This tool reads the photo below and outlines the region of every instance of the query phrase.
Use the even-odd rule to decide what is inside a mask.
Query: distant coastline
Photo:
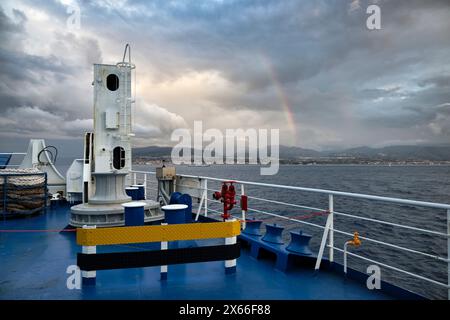
[[[409,146],[392,146],[379,148],[361,147],[331,151],[320,151],[296,147],[290,147],[281,145],[279,148],[279,163],[282,165],[359,165],[400,166],[411,165],[429,166],[436,165],[450,165],[450,145],[441,145],[429,146],[425,145]],[[150,164],[154,165],[161,164],[163,160],[168,164],[171,163],[171,157],[172,147],[150,146],[149,147],[133,148],[133,154],[132,156],[134,164]],[[244,159],[249,159],[249,153],[246,153]],[[235,155],[233,162],[237,163]]]
[[[388,161],[384,160],[364,159],[293,159],[280,159],[280,165],[313,165],[317,166],[338,165],[358,165],[381,166],[441,166],[439,165],[450,166],[450,160],[432,161],[434,160],[392,160]],[[173,165],[170,158],[159,158],[141,157],[133,158],[133,165],[150,165],[155,166],[162,165],[163,161],[165,165]],[[247,161],[245,164],[232,164],[235,165],[250,165]],[[192,163],[186,165],[196,166],[196,164]],[[211,164],[214,165],[228,165],[226,164]],[[204,165],[198,165],[199,167]]]

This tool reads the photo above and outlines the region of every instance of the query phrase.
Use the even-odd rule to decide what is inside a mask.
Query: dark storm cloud
[[[450,87],[450,75],[439,75],[434,77],[421,80],[418,84],[422,87],[429,86],[439,87],[449,89]]]
[[[78,86],[67,100],[60,92],[62,84],[43,98],[28,88],[43,82],[67,84],[76,79],[90,81],[90,64],[103,58],[99,43],[108,44],[110,50],[121,50],[123,43],[130,42],[136,59],[150,75],[155,84],[174,81],[186,72],[215,71],[241,91],[205,92],[205,100],[230,112],[246,109],[263,113],[281,110],[280,94],[288,101],[300,132],[308,132],[312,145],[338,145],[378,144],[392,140],[393,135],[402,139],[441,142],[448,140],[448,115],[450,67],[450,1],[387,0],[371,1],[256,1],[136,1],[125,3],[109,1],[79,1],[82,15],[82,29],[90,34],[81,37],[65,32],[54,32],[52,39],[59,55],[68,52],[86,52],[71,59],[54,55],[37,56],[21,52],[21,44],[27,37],[27,16],[16,9],[13,20],[0,11],[0,39],[5,39],[0,46],[0,57],[4,69],[1,76],[0,97],[2,108],[21,106],[36,107],[68,121],[90,118],[90,97]],[[26,5],[43,10],[55,20],[63,24],[67,16],[66,7],[58,2],[38,1],[25,1]],[[380,5],[382,30],[370,31],[366,28],[366,7],[374,3]],[[24,88],[21,94],[14,93],[17,84]],[[303,134],[300,143],[308,143],[308,134]],[[17,50],[11,50],[13,42],[18,43]],[[178,117],[175,123],[183,123]]]
[[[13,15],[18,19],[18,23],[15,23],[7,16],[6,15],[2,9],[0,7],[0,30],[2,30],[2,36],[3,34],[12,33],[20,33],[24,31],[24,24],[27,20],[25,15],[20,10],[14,9],[13,11]]]

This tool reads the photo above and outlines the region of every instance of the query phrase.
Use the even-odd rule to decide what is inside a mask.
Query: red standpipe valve
[[[228,212],[232,210],[232,209],[236,203],[236,202],[235,198],[236,194],[235,188],[233,184],[233,181],[225,181],[222,183],[222,187],[220,192],[214,192],[212,197],[216,200],[220,200],[223,204],[223,213],[221,216],[223,217],[224,221],[230,218],[231,214]]]

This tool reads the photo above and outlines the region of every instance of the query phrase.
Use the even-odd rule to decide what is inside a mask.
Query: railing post
[[[96,283],[96,271],[82,271],[82,284],[85,285],[95,285]],[[82,253],[85,254],[96,254],[96,246],[82,246]],[[92,226],[83,225],[82,229],[96,229],[96,225]]]
[[[48,173],[44,172],[45,182],[44,186],[45,190],[44,197],[44,212],[47,213],[47,209],[48,193],[48,179],[47,174]]]
[[[136,176],[136,172],[133,172],[133,184],[137,184]]]
[[[6,175],[4,175],[3,196],[3,216],[4,220],[6,219],[7,207],[7,188],[8,176]]]
[[[246,227],[246,211],[244,210],[242,210],[242,221],[241,226],[242,224],[242,229],[245,229]],[[241,184],[241,196],[244,196],[245,195],[245,191],[244,184]]]
[[[144,190],[144,196],[146,200],[147,198],[147,173],[144,173],[144,187],[145,185]]]
[[[333,195],[329,193],[329,210],[330,220],[329,241],[329,258],[330,262],[334,262],[334,202]]]
[[[204,182],[205,202],[204,200],[205,209],[204,216],[207,217],[208,213],[208,192],[207,188],[208,184],[207,183],[207,179],[205,179]]]
[[[447,254],[448,274],[448,283],[447,283],[450,287],[450,209],[447,209],[447,252],[448,250]],[[450,300],[450,288],[448,288],[448,300]]]

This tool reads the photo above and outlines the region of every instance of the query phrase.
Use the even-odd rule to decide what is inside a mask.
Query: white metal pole
[[[327,219],[322,237],[321,243],[317,257],[315,266],[315,270],[319,270],[321,262],[325,248],[326,244],[327,236],[329,236],[329,231],[331,223],[330,215],[329,217],[328,215]]]
[[[244,210],[242,210],[242,220],[241,224],[243,230],[244,229],[246,228],[246,211]],[[245,195],[245,189],[244,184],[241,184],[241,194],[242,196]]]
[[[90,163],[85,163],[85,161],[84,160],[83,169],[83,183],[82,202],[85,203],[86,203],[89,198],[89,192],[91,172],[90,167]]]
[[[147,175],[145,172],[144,177],[144,196],[146,200],[147,198]]]
[[[135,185],[137,183],[136,178],[136,172],[134,172],[133,175],[133,184]]]
[[[329,193],[329,210],[330,220],[329,241],[329,258],[330,262],[334,262],[334,202],[333,195]]]
[[[346,243],[345,241],[344,248],[344,253],[343,251],[344,259],[344,272],[346,276],[347,272],[347,247],[349,243],[349,241],[347,241]]]
[[[195,221],[198,221],[200,213],[203,207],[203,202],[205,201],[205,197],[207,197],[207,195],[203,190],[202,194],[198,209],[197,210]]]
[[[166,265],[164,265],[160,267],[160,279],[163,280],[167,280],[168,274],[168,266]],[[167,250],[168,248],[168,243],[167,241],[163,241],[162,243],[161,241],[161,250]],[[167,223],[161,223],[161,225],[167,225]]]
[[[228,274],[234,273],[236,272],[236,268],[237,260],[235,259],[231,259],[233,260],[225,260],[225,273]],[[225,238],[225,245],[232,245],[236,244],[237,240],[237,237],[235,236],[233,237]],[[226,221],[230,221],[228,222],[236,221],[236,219],[231,219]]]
[[[205,179],[204,182],[204,190],[205,194],[206,194],[204,203],[205,207],[205,211],[204,216],[207,217],[208,213],[208,192],[207,188],[208,184],[207,183],[207,179]]]
[[[446,283],[450,286],[450,209],[447,209],[447,248],[448,270],[448,283]],[[450,300],[450,287],[448,289],[448,300]]]
[[[95,285],[96,281],[96,271],[82,271],[82,282],[86,285]],[[96,254],[96,246],[82,246],[82,253],[85,254]],[[83,225],[82,229],[96,229],[96,225],[92,226]]]

